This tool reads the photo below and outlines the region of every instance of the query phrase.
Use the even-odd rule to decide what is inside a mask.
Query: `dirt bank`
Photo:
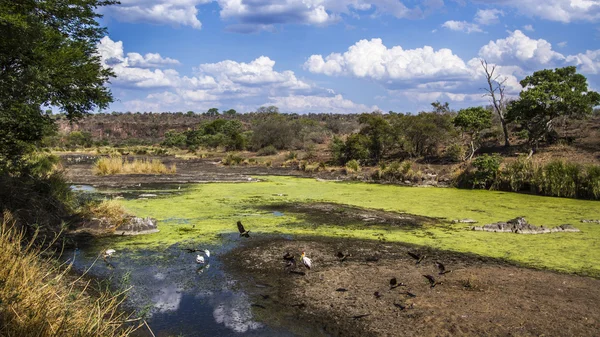
[[[516,267],[497,260],[468,255],[373,241],[343,240],[315,238],[293,240],[275,239],[262,239],[254,237],[246,241],[244,245],[225,256],[227,268],[246,281],[239,284],[254,297],[256,314],[274,324],[284,325],[291,320],[298,319],[321,328],[325,334],[340,336],[452,336],[459,335],[480,336],[484,335],[505,336],[600,336],[600,280]],[[294,270],[307,275],[291,273],[282,257],[287,251],[297,256],[303,251],[313,259],[313,269],[307,270],[301,264]],[[450,272],[440,276],[435,261],[442,262]],[[410,251],[426,257],[420,264],[406,253]],[[406,285],[390,289],[390,279],[395,278]],[[441,282],[433,287],[423,275],[431,275]],[[351,255],[341,262],[336,256],[338,252]]]

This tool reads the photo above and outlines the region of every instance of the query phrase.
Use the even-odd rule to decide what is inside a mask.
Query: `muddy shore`
[[[254,238],[225,256],[226,265],[230,271],[245,281],[240,285],[250,293],[257,305],[255,311],[269,312],[263,315],[271,325],[285,324],[286,320],[297,319],[322,328],[323,335],[345,336],[600,336],[600,280],[551,272],[521,268],[493,259],[385,242],[315,238],[299,238],[294,240]],[[313,269],[307,270],[300,262],[296,268],[286,268],[283,256],[287,251],[298,256],[303,250],[313,259]],[[441,275],[434,262],[442,262],[449,273]],[[426,256],[418,265],[408,251]],[[423,275],[432,275],[439,283],[433,287]],[[392,277],[404,285],[392,288],[389,282]],[[351,255],[342,261],[336,256],[338,252]]]

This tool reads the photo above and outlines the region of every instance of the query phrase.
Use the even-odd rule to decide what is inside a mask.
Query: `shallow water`
[[[131,287],[126,304],[128,308],[133,308],[139,313],[146,311],[147,322],[156,336],[295,336],[295,334],[281,327],[270,327],[256,319],[253,310],[266,310],[252,305],[253,301],[238,287],[238,281],[224,272],[219,256],[236,245],[238,239],[231,236],[223,238],[224,244],[220,246],[209,246],[195,247],[183,244],[177,244],[160,251],[156,250],[127,250],[117,251],[107,263],[98,257],[102,250],[110,247],[111,240],[103,240],[84,248],[65,252],[63,256],[68,260],[73,262],[74,269],[80,273],[89,270],[87,274],[99,280],[105,280],[115,289]],[[198,252],[188,252],[184,248],[209,249],[212,254],[205,264],[196,264],[195,259]],[[144,326],[136,332],[134,336],[152,336]]]

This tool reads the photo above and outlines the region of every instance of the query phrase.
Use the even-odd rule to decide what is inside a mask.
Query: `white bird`
[[[210,257],[210,251],[207,249],[205,249],[204,252],[207,257]]]
[[[200,264],[204,264],[205,262],[205,260],[203,256],[199,255],[197,255],[196,260],[197,263]]]
[[[112,257],[112,255],[117,251],[113,249],[108,249],[104,251],[102,255],[104,260],[106,260],[108,258]]]
[[[312,264],[312,260],[309,258],[305,256],[305,251],[304,253],[303,251],[301,256],[303,264],[307,267],[305,268],[311,269]]]

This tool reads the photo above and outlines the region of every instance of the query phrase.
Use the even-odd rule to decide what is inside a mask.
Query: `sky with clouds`
[[[429,111],[432,101],[448,101],[454,109],[487,104],[482,89],[486,83],[480,59],[497,66],[496,72],[504,78],[508,94],[517,96],[520,90],[519,81],[536,70],[574,65],[587,77],[592,90],[600,90],[600,0],[213,0],[120,0],[122,4],[100,9],[109,34],[98,43],[98,52],[105,66],[112,67],[117,77],[112,79],[110,86],[116,99],[108,111],[188,111],[203,112],[213,107],[248,112],[264,105],[277,105],[282,112],[360,113],[375,110],[405,112]]]

